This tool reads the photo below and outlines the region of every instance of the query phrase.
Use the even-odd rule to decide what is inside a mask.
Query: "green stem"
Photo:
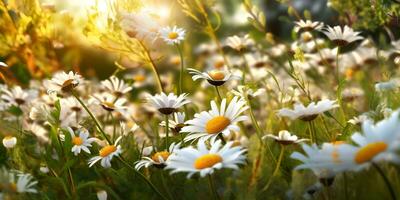
[[[227,144],[226,143],[226,141],[223,136],[222,133],[219,133],[217,137],[221,140],[223,145]]]
[[[86,111],[92,119],[99,130],[103,137],[107,140],[108,144],[112,144],[112,143],[108,137],[107,138],[106,134],[103,129],[99,122],[93,114],[80,98],[78,96],[75,91],[72,91],[72,94],[78,101]]]
[[[222,98],[217,85],[216,87],[215,85],[216,92],[218,96],[219,102],[223,101],[222,100]]]
[[[376,163],[372,162],[372,164],[374,167],[378,172],[384,181],[390,193],[390,195],[392,199],[392,200],[396,200],[396,196],[393,188],[391,185],[389,180],[383,171]]]
[[[136,170],[135,169],[135,168],[125,161],[122,157],[118,157],[121,162],[126,166],[136,173],[137,174],[143,179],[145,180],[145,181],[158,196],[165,200],[168,200],[168,198],[167,198],[156,188],[154,184],[141,173]]]
[[[262,191],[266,191],[269,187],[272,182],[274,177],[276,176],[279,171],[281,163],[283,159],[284,151],[285,149],[283,145],[281,145],[281,149],[277,163],[272,175],[269,180],[265,187],[262,190]]]
[[[215,200],[219,200],[220,198],[216,190],[211,174],[209,174],[208,177],[209,187],[212,194]]]
[[[168,115],[165,115],[165,121],[166,125],[165,128],[166,126],[165,130],[166,134],[165,149],[168,150],[169,136],[169,122]]]
[[[180,57],[180,68],[179,79],[179,83],[178,88],[179,86],[178,95],[179,95],[183,93],[183,81],[184,65],[184,60],[182,51],[178,44],[175,44],[176,47],[179,53]]]
[[[142,41],[138,40],[141,46],[145,53],[145,55],[149,65],[150,65],[151,69],[152,70],[157,82],[157,86],[160,93],[163,92],[162,82],[161,81],[160,76],[158,72],[155,64],[150,54],[148,49],[147,48],[143,43]]]
[[[172,196],[171,192],[169,191],[167,183],[165,181],[164,171],[161,171],[161,181],[163,185],[164,189],[166,192],[169,198],[170,199],[174,199]]]
[[[312,129],[311,124],[311,122],[309,122],[308,125],[309,131],[309,135],[311,143],[314,143],[315,141]]]

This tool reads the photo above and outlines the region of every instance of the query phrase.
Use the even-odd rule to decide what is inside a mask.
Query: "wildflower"
[[[126,111],[127,107],[123,105],[127,102],[127,99],[123,98],[118,98],[111,94],[106,92],[102,93],[97,93],[93,95],[92,94],[92,99],[89,101],[101,106],[105,111],[111,112],[116,111],[122,113],[123,113]]]
[[[139,127],[136,123],[135,123],[131,121],[127,122],[129,123],[121,122],[120,123],[121,131],[122,135],[126,136],[131,133],[133,133],[140,128]]]
[[[304,121],[311,121],[315,119],[318,115],[334,108],[336,108],[340,106],[336,104],[336,101],[326,100],[322,100],[316,103],[312,101],[306,108],[303,104],[299,103],[294,105],[294,109],[293,110],[285,108],[281,109],[278,111],[278,115],[282,117],[288,117],[293,120],[298,119],[298,118]]]
[[[241,51],[243,51],[250,47],[252,45],[254,45],[254,41],[252,40],[248,34],[247,33],[244,37],[240,37],[236,35],[229,37],[226,40],[226,45],[227,45],[233,49],[240,52]]]
[[[340,46],[345,46],[353,42],[358,40],[362,40],[364,38],[361,36],[359,36],[360,32],[356,32],[351,28],[346,25],[343,29],[339,26],[332,27],[328,26],[327,27],[324,31],[322,31],[329,39],[337,45]]]
[[[353,148],[352,146],[341,142],[334,143],[324,143],[320,149],[316,144],[309,145],[303,144],[302,147],[306,155],[296,152],[292,153],[291,158],[296,159],[303,163],[299,165],[294,170],[305,169],[309,169],[313,171],[316,176],[320,179],[321,183],[329,185],[332,183],[333,179],[337,173],[348,170],[348,167],[342,164],[347,160],[352,160],[344,153]]]
[[[183,112],[178,112],[174,113],[174,120],[169,120],[169,128],[172,129],[173,132],[177,134],[178,133],[179,133],[181,129],[185,126],[185,113]],[[166,122],[164,121],[163,120],[160,124],[160,126],[166,126]]]
[[[36,181],[32,175],[23,173],[19,171],[15,170],[12,170],[8,171],[4,168],[2,168],[0,172],[1,185],[2,189],[2,194],[3,192],[16,193],[37,193],[37,191],[34,187],[37,185],[38,181]]]
[[[101,85],[109,92],[113,94],[117,97],[120,97],[125,94],[132,90],[132,87],[128,86],[124,81],[114,76],[112,76],[108,79],[103,81],[101,81]]]
[[[14,148],[17,142],[17,138],[12,136],[5,136],[2,141],[3,142],[3,146],[9,149]]]
[[[78,74],[71,71],[68,74],[64,72],[59,72],[55,74],[54,75],[52,79],[51,79],[47,82],[45,82],[45,86],[47,87],[49,93],[55,92],[57,93],[66,92],[70,92],[76,87],[83,81],[82,77]]]
[[[171,45],[178,44],[185,39],[185,30],[176,26],[172,27],[172,28],[168,26],[168,27],[161,28],[161,29],[159,32],[161,36],[161,37],[167,44]]]
[[[351,158],[346,160],[342,161],[342,165],[343,165],[347,168],[355,170],[360,170],[365,168],[371,165],[371,163],[376,163],[382,161],[387,161],[396,163],[400,163],[400,158],[397,153],[400,148],[400,136],[399,132],[400,128],[399,123],[399,115],[400,110],[394,111],[390,117],[379,122],[375,124],[369,120],[364,121],[362,125],[362,134],[357,132],[350,137],[356,145],[344,152],[342,155]]]
[[[284,145],[287,145],[300,143],[306,141],[310,140],[308,139],[297,139],[299,138],[295,135],[291,135],[291,133],[290,132],[286,130],[283,130],[279,132],[278,136],[277,136],[270,134],[267,135],[262,138],[270,138],[274,139],[277,143]]]
[[[91,167],[97,162],[101,160],[101,166],[105,168],[107,168],[111,167],[111,160],[112,160],[114,156],[119,156],[122,152],[121,146],[117,144],[119,143],[119,142],[122,138],[122,136],[121,136],[119,137],[118,137],[114,144],[109,144],[105,146],[99,151],[99,155],[91,158],[88,162],[89,166],[90,167]]]
[[[397,88],[399,88],[400,84],[399,85],[399,80],[397,79],[393,79],[385,82],[376,83],[375,86],[375,90],[378,91],[384,91],[393,90]]]
[[[169,93],[168,96],[164,93],[160,93],[153,96],[149,96],[147,99],[150,104],[154,106],[157,110],[163,114],[167,115],[171,114],[175,112],[182,106],[190,102],[191,101],[187,99],[187,94],[184,93],[178,96],[172,93]]]
[[[180,144],[178,143],[179,144],[172,143],[169,148],[168,151],[164,150],[164,151],[155,152],[151,157],[141,157],[143,158],[139,161],[135,162],[135,168],[136,170],[140,170],[143,167],[147,168],[154,165],[155,166],[160,168],[164,168],[166,166],[166,162],[167,162],[169,158],[174,152],[175,151],[180,148]]]
[[[82,150],[89,154],[91,153],[89,149],[87,148],[93,146],[90,144],[96,140],[96,138],[88,138],[89,134],[89,132],[85,129],[80,129],[78,132],[78,136],[76,136],[74,131],[69,127],[67,129],[71,136],[72,142],[74,146],[73,146],[71,150],[74,154],[76,157],[81,151]]]
[[[38,96],[38,92],[34,90],[24,90],[19,86],[15,86],[11,89],[2,88],[3,95],[2,93],[1,98],[7,105],[11,106],[15,106],[19,107],[29,104],[27,103],[31,101],[34,99]]]
[[[228,100],[223,99],[220,105],[219,109],[215,101],[211,101],[211,110],[207,112],[206,111],[196,114],[194,119],[185,122],[186,126],[182,128],[181,132],[187,132],[190,134],[185,137],[185,141],[195,140],[201,138],[215,140],[218,135],[221,134],[227,137],[230,133],[230,131],[239,131],[239,128],[236,123],[247,120],[247,116],[240,116],[241,113],[248,109],[245,101],[235,96],[230,102],[228,106],[226,106]]]
[[[233,142],[229,142],[222,146],[221,143],[221,139],[214,142],[211,142],[209,150],[206,146],[205,140],[200,140],[197,144],[197,148],[189,147],[184,148],[177,150],[171,155],[167,162],[166,169],[172,169],[171,173],[184,172],[188,172],[187,178],[189,178],[195,174],[199,173],[201,177],[214,173],[215,170],[225,168],[238,169],[238,165],[245,163],[245,158],[244,154],[246,150],[239,146],[232,147]]]
[[[239,97],[246,99],[244,98],[249,97],[253,98],[266,93],[266,90],[263,88],[258,89],[255,91],[252,89],[248,87],[243,85],[239,85],[237,88],[237,90],[233,90],[232,93],[237,96],[241,96]]]
[[[97,191],[96,195],[97,195],[98,200],[107,200],[107,192],[104,190],[99,190],[101,191]]]
[[[301,21],[296,21],[295,24],[296,24],[294,30],[297,33],[302,30],[305,31],[310,31],[315,30],[319,31],[323,28],[324,24],[325,23],[321,22],[316,21],[314,22],[310,20],[303,21],[305,20],[299,20]]]
[[[232,74],[229,71],[225,70],[213,70],[206,72],[201,72],[197,70],[190,68],[188,70],[191,75],[193,75],[192,78],[194,81],[198,79],[204,79],[208,81],[211,85],[215,86],[219,86],[223,85],[226,81],[237,79],[235,80],[240,80],[240,77]]]

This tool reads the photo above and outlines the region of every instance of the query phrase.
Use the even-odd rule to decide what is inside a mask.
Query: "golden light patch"
[[[230,119],[227,118],[223,116],[217,116],[207,122],[205,128],[207,133],[210,134],[215,134],[219,133],[225,129],[230,123]]]
[[[99,151],[99,155],[102,157],[105,157],[109,155],[117,150],[117,147],[113,145],[108,145],[104,147]]]
[[[202,169],[209,168],[213,166],[218,163],[222,162],[222,160],[223,160],[221,156],[217,154],[206,154],[202,156],[201,156],[196,159],[194,163],[194,167],[197,169]]]
[[[153,161],[158,162],[156,163],[160,163],[161,162],[160,157],[161,157],[163,161],[166,161],[168,158],[170,154],[169,152],[165,151],[160,151],[162,152],[157,152],[151,157]]]
[[[356,154],[354,159],[357,164],[361,164],[367,162],[371,160],[377,155],[382,152],[386,150],[388,146],[386,143],[382,142],[374,142],[376,143],[371,143],[364,146],[365,147],[360,148]]]

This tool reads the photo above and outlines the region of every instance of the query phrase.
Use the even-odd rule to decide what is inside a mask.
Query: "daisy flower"
[[[45,82],[45,86],[47,87],[49,93],[55,92],[59,93],[64,92],[70,92],[82,82],[83,82],[83,78],[79,74],[75,73],[72,71],[68,72],[70,73],[60,72],[54,74],[53,78],[48,81],[49,82]]]
[[[2,141],[4,147],[6,147],[8,149],[15,147],[15,146],[17,143],[17,138],[12,136],[5,136]]]
[[[161,29],[159,32],[161,36],[161,37],[167,44],[171,45],[178,44],[185,39],[185,30],[176,26],[172,27],[172,28],[168,26],[168,27],[161,28]]]
[[[21,106],[25,105],[29,102],[36,98],[38,95],[38,91],[34,90],[24,90],[19,86],[15,86],[11,89],[5,89],[7,88],[2,89],[3,95],[2,93],[1,98],[7,105],[20,107]]]
[[[352,141],[357,145],[341,154],[344,156],[351,158],[346,160],[342,161],[342,165],[350,169],[357,170],[357,171],[365,168],[369,166],[373,163],[376,163],[382,161],[388,161],[400,164],[400,158],[397,152],[400,148],[400,135],[399,133],[400,129],[399,116],[400,110],[397,110],[388,118],[381,121],[375,124],[371,120],[367,120],[363,122],[362,127],[362,134],[357,132],[351,136]]]
[[[219,109],[215,101],[211,101],[211,110],[198,113],[194,115],[195,118],[184,123],[188,125],[182,128],[181,132],[187,132],[189,133],[184,140],[187,141],[195,140],[201,138],[215,140],[220,133],[225,136],[229,135],[231,131],[239,131],[240,129],[236,124],[241,121],[247,120],[247,116],[240,116],[241,113],[248,109],[245,101],[235,96],[230,102],[227,107],[227,100],[223,98]]]
[[[36,181],[32,175],[23,173],[19,171],[15,170],[11,170],[9,171],[4,168],[3,167],[0,171],[0,181],[2,185],[2,194],[3,192],[16,193],[37,193],[37,189],[35,189],[36,184],[37,186],[38,181]]]
[[[179,133],[181,129],[185,126],[185,113],[183,112],[175,112],[174,115],[174,120],[169,120],[169,128],[172,129],[173,132],[177,134],[178,133]],[[166,126],[166,122],[164,121],[163,120],[160,124],[160,126]]]
[[[254,41],[252,40],[248,34],[247,33],[244,37],[240,37],[236,35],[229,37],[226,40],[226,45],[239,52],[244,50],[253,45],[254,45]]]
[[[337,45],[340,46],[345,46],[348,44],[358,40],[362,40],[364,38],[361,36],[359,36],[360,32],[356,32],[351,28],[346,25],[343,29],[339,26],[332,27],[328,26],[327,27],[322,33],[323,33],[333,42]]]
[[[305,20],[295,21],[295,26],[294,31],[297,33],[302,30],[305,31],[310,31],[315,30],[319,31],[323,28],[324,24],[325,23],[321,22],[316,21],[314,22],[310,20],[303,21]]]
[[[189,147],[184,148],[176,150],[168,159],[166,169],[172,169],[171,174],[179,172],[188,172],[187,178],[189,178],[195,174],[199,173],[201,177],[214,173],[215,170],[224,168],[228,168],[237,170],[239,167],[237,165],[244,164],[246,159],[244,154],[246,150],[239,146],[232,146],[234,142],[229,142],[222,146],[221,143],[221,139],[210,143],[210,148],[206,147],[205,140],[200,140],[197,144],[197,148]]]
[[[71,152],[73,152],[76,157],[81,151],[82,150],[89,154],[91,153],[88,147],[89,147],[93,146],[90,144],[96,140],[96,138],[88,138],[89,134],[89,133],[86,129],[82,129],[78,130],[78,136],[76,136],[74,130],[73,132],[72,128],[68,127],[67,129],[71,136],[72,142],[74,145],[71,150]]]
[[[141,157],[143,158],[139,161],[135,162],[135,169],[139,171],[142,167],[148,168],[151,166],[155,166],[160,168],[164,168],[166,166],[166,162],[167,162],[169,158],[174,152],[175,151],[180,148],[180,144],[178,143],[179,144],[172,143],[169,148],[168,151],[164,150],[164,151],[155,152],[152,156],[148,157]]]
[[[255,91],[247,86],[241,85],[239,85],[236,90],[232,90],[232,94],[233,94],[237,96],[241,96],[240,97],[245,99],[247,97],[253,98],[261,95],[266,93],[266,90],[263,88],[258,89]]]
[[[105,168],[107,168],[111,167],[111,160],[112,160],[114,156],[119,156],[122,152],[121,146],[117,144],[119,143],[119,142],[122,138],[122,136],[118,137],[114,144],[109,144],[105,146],[99,151],[99,155],[94,157],[90,158],[88,162],[89,166],[90,167],[91,167],[97,162],[101,160],[101,166]]]
[[[333,143],[324,143],[320,149],[316,144],[309,145],[303,144],[302,147],[305,153],[306,154],[302,154],[298,152],[291,153],[291,158],[301,161],[303,163],[294,168],[296,170],[305,169],[309,169],[313,171],[316,176],[321,180],[321,183],[332,182],[335,175],[340,172],[348,170],[347,166],[343,165],[343,162],[350,160],[352,158],[344,154],[353,148],[351,145],[346,144],[342,142],[337,142]]]
[[[120,97],[125,94],[132,90],[132,87],[131,87],[124,82],[123,80],[118,78],[114,76],[112,76],[108,79],[103,81],[101,81],[101,85],[107,90],[113,94],[117,97]]]
[[[90,101],[90,103],[94,103],[101,106],[103,109],[109,112],[115,111],[123,113],[127,108],[127,107],[123,105],[127,102],[127,99],[123,98],[118,98],[111,94],[106,92],[102,93],[99,93],[92,95],[92,97]]]
[[[231,80],[238,80],[242,79],[238,76],[231,74],[229,71],[225,70],[213,70],[206,72],[201,72],[195,69],[189,68],[188,69],[189,73],[192,75],[192,79],[195,81],[199,79],[204,79],[208,81],[208,83],[209,83],[214,86],[219,86],[223,85],[226,81]]]
[[[187,99],[187,94],[184,93],[178,96],[170,92],[167,96],[166,94],[162,92],[162,93],[154,95],[155,96],[149,96],[146,100],[160,112],[163,114],[168,115],[173,113],[177,111],[179,108],[188,103],[191,101]]]
[[[279,110],[278,112],[278,116],[283,117],[288,117],[293,120],[298,119],[305,121],[311,121],[315,119],[318,115],[334,108],[336,108],[340,106],[336,104],[336,101],[328,100],[321,100],[316,103],[312,101],[306,108],[303,104],[299,103],[295,104],[293,111],[292,109],[284,108]]]
[[[283,130],[279,132],[278,136],[272,135],[274,134],[269,134],[263,137],[264,138],[270,138],[274,139],[277,143],[284,145],[296,144],[299,143],[304,142],[310,140],[308,139],[297,139],[299,138],[295,135],[292,135],[289,131],[285,130]]]

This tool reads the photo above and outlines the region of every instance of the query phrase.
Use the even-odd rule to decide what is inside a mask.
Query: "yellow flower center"
[[[223,60],[218,60],[220,61],[216,61],[214,64],[214,68],[219,69],[221,69],[225,64]]]
[[[111,111],[115,110],[115,104],[114,103],[105,101],[106,102],[102,102],[102,107],[106,110]]]
[[[9,187],[12,192],[18,192],[18,189],[16,183],[11,183],[10,182]]]
[[[376,143],[371,143],[366,145],[359,150],[358,151],[355,156],[355,158],[354,158],[356,163],[361,164],[369,161],[374,157],[387,149],[387,144],[383,142],[374,142]]]
[[[113,145],[108,145],[104,147],[99,151],[99,155],[102,157],[105,157],[109,155],[117,150],[117,147]]]
[[[134,76],[133,79],[135,82],[142,82],[147,78],[145,76],[141,74],[138,74]]]
[[[218,163],[222,162],[222,160],[223,160],[221,156],[217,154],[206,154],[202,156],[201,156],[196,159],[194,163],[194,167],[197,169],[202,169],[209,168],[213,166]]]
[[[168,38],[172,40],[177,39],[179,35],[177,35],[179,34],[175,32],[171,32],[169,33],[168,34]]]
[[[164,162],[165,161],[168,159],[168,158],[170,154],[169,152],[165,151],[160,151],[162,152],[157,152],[152,156],[152,160],[158,163],[162,162],[160,160],[160,156]]]
[[[209,71],[209,76],[214,80],[215,80],[219,81],[224,79],[225,78],[225,74],[221,71],[211,71],[210,73]]]
[[[217,116],[207,122],[205,128],[207,133],[211,134],[215,134],[219,133],[225,129],[230,123],[230,119],[227,118],[223,116]]]
[[[68,87],[72,84],[73,80],[74,79],[69,79],[65,81],[64,82],[62,85],[63,89],[65,87]]]
[[[79,137],[73,137],[72,142],[74,143],[72,144],[78,145],[78,146],[83,144],[83,140]]]
[[[337,150],[334,150],[331,155],[334,162],[336,163],[340,163],[341,162],[339,152],[338,154]]]

